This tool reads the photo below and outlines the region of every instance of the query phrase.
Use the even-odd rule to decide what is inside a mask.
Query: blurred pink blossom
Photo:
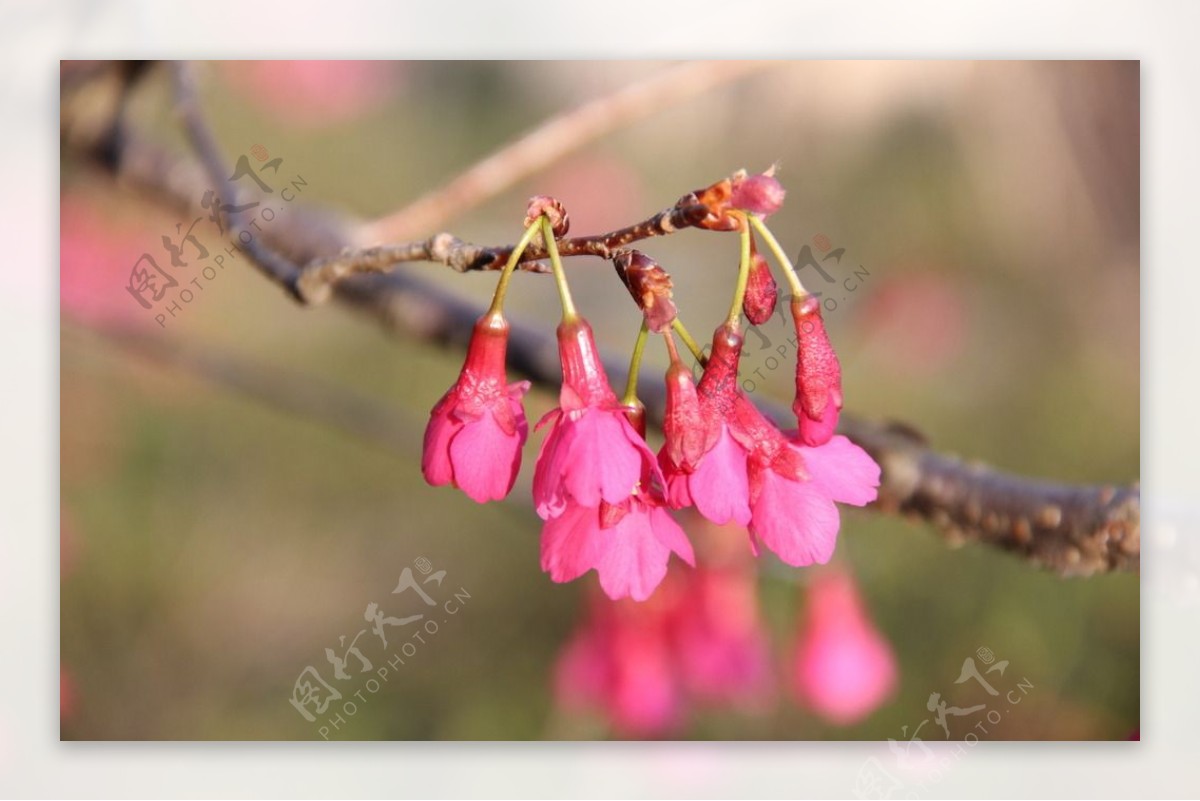
[[[60,721],[67,721],[74,717],[77,711],[78,703],[78,694],[75,683],[71,674],[65,666],[60,663]]]
[[[556,668],[555,689],[558,704],[567,711],[599,710],[620,736],[642,738],[663,737],[680,730],[691,702],[707,702],[745,708],[762,703],[772,692],[770,643],[758,610],[753,563],[715,568],[701,565],[694,570],[672,570],[654,597],[640,604],[629,601],[612,602],[593,592],[581,625],[560,654]]]
[[[863,309],[863,327],[872,350],[882,366],[910,376],[914,374],[928,375],[948,368],[962,352],[970,328],[967,301],[954,279],[930,273],[915,273],[896,278],[884,278],[878,286],[873,286]]]
[[[126,290],[134,263],[157,240],[141,228],[107,217],[87,201],[78,197],[64,196],[60,207],[60,302],[62,310],[89,322],[149,323],[152,319]]]
[[[830,722],[839,725],[850,725],[863,719],[885,702],[895,688],[897,681],[897,666],[891,647],[870,620],[851,575],[839,569],[829,569],[815,576],[807,591],[807,607],[791,665],[792,688],[799,702]]]
[[[761,617],[753,568],[702,569],[690,573],[674,626],[676,649],[686,687],[700,699],[739,705],[755,705],[770,695],[773,683],[770,641]]]
[[[380,107],[396,89],[404,67],[400,63],[373,61],[236,61],[222,63],[227,82],[264,110],[266,114],[299,126],[326,127],[354,120]]]
[[[583,233],[596,233],[622,227],[634,219],[640,219],[654,210],[646,207],[646,192],[639,174],[624,160],[601,153],[576,156],[553,168],[535,181],[538,189],[556,197],[568,208],[574,225]]]

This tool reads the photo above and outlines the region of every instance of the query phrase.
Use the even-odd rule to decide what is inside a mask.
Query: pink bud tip
[[[781,183],[773,175],[760,174],[734,180],[730,205],[736,208],[765,217],[777,212],[782,206],[786,193]]]
[[[777,286],[766,261],[759,253],[753,253],[747,287],[743,303],[743,310],[748,320],[754,325],[761,325],[771,318],[775,309],[778,291]]]

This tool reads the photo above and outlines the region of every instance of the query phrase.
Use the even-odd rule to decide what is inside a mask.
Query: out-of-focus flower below
[[[646,603],[612,602],[595,592],[590,596],[582,623],[559,655],[555,675],[555,691],[559,706],[567,712],[598,711],[620,737],[661,738],[681,731],[692,705],[703,702],[746,710],[760,708],[773,692],[770,643],[759,612],[753,561],[736,564],[672,570],[657,592]]]
[[[869,617],[851,575],[839,569],[830,568],[815,576],[806,593],[807,606],[791,663],[791,685],[798,702],[835,725],[850,725],[863,719],[883,704],[895,689],[897,682],[896,660],[889,643],[875,627]]]
[[[257,61],[223,62],[226,82],[264,110],[264,114],[278,118],[290,124],[313,128],[330,126],[355,120],[381,107],[397,89],[405,68],[403,63],[372,61]]]

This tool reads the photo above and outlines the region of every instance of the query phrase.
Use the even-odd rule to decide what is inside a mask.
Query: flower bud
[[[801,439],[809,446],[818,446],[830,441],[836,428],[843,401],[840,365],[824,327],[818,299],[809,294],[792,300],[791,306],[798,338],[798,354],[796,376],[796,396],[792,407],[798,419]]]
[[[765,217],[777,212],[782,206],[786,193],[780,182],[773,176],[774,168],[764,173],[747,177],[743,171],[733,177],[731,190],[730,205],[734,208]]]
[[[754,325],[761,325],[770,319],[775,309],[778,291],[777,286],[765,258],[756,252],[752,252],[750,271],[746,291],[743,302],[743,310],[748,320]]]
[[[562,203],[554,197],[546,195],[536,195],[529,199],[524,225],[527,228],[535,223],[543,215],[547,216],[551,223],[553,233],[556,239],[563,237],[568,233],[570,225],[569,217]]]

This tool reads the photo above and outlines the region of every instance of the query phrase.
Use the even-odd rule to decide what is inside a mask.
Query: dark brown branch
[[[305,303],[316,304],[327,300],[334,285],[352,275],[367,273],[387,273],[399,264],[409,262],[431,262],[443,264],[459,272],[501,269],[509,259],[513,246],[483,246],[465,242],[448,233],[439,233],[425,240],[353,250],[349,248],[336,256],[315,259],[306,264],[294,281],[297,297]],[[564,239],[558,245],[562,257],[595,256],[607,259],[618,249],[629,243],[656,236],[666,235],[697,224],[708,214],[708,210],[698,203],[672,206],[642,222],[609,233]],[[521,256],[521,269],[544,274],[550,270],[537,261],[547,256],[544,246],[533,245]]]
[[[1045,482],[1005,473],[978,463],[968,463],[933,451],[903,427],[882,427],[851,417],[844,419],[839,430],[872,454],[883,468],[884,479],[877,507],[934,523],[953,545],[974,541],[997,546],[1065,576],[1084,576],[1113,571],[1138,571],[1140,566],[1140,491],[1138,486],[1075,486]]]
[[[875,508],[930,520],[956,542],[975,541],[1008,550],[1064,575],[1087,575],[1109,571],[1137,571],[1140,551],[1140,493],[1137,487],[1066,486],[1014,476],[937,453],[903,427],[868,421],[846,414],[840,430],[871,453],[883,467],[883,484]],[[336,297],[394,330],[464,350],[479,308],[401,271],[386,273],[332,275]],[[71,149],[114,177],[125,179],[182,209],[193,210],[204,187],[195,170],[147,141],[124,135],[115,149],[73,140]],[[263,273],[285,284],[299,300],[297,264],[331,257],[355,241],[355,226],[318,209],[277,220],[263,236],[261,250],[269,253]],[[508,356],[512,370],[548,387],[558,384],[559,372],[552,334],[513,322]],[[652,421],[661,419],[664,383],[648,372],[638,381]],[[211,138],[191,136],[202,145],[201,155],[209,162],[208,177],[225,174]],[[759,404],[782,424],[791,425],[788,411]],[[508,257],[503,250],[486,250],[490,266]],[[628,228],[613,240],[624,244],[641,236]],[[607,369],[619,375],[625,365],[608,357]],[[184,119],[204,127],[196,109]],[[64,97],[63,118],[66,126],[72,108]]]
[[[174,62],[172,66],[177,100],[176,108],[181,117],[184,129],[205,170],[208,188],[214,192],[221,186],[229,187],[231,195],[221,196],[217,193],[216,203],[236,207],[240,205],[241,193],[228,181],[227,166],[215,138],[204,121],[194,85],[195,77],[189,62]],[[298,290],[299,268],[288,259],[266,246],[249,230],[245,213],[234,210],[227,213],[218,211],[227,221],[231,240],[244,250],[258,269],[271,280],[283,287],[297,300],[302,300]]]

